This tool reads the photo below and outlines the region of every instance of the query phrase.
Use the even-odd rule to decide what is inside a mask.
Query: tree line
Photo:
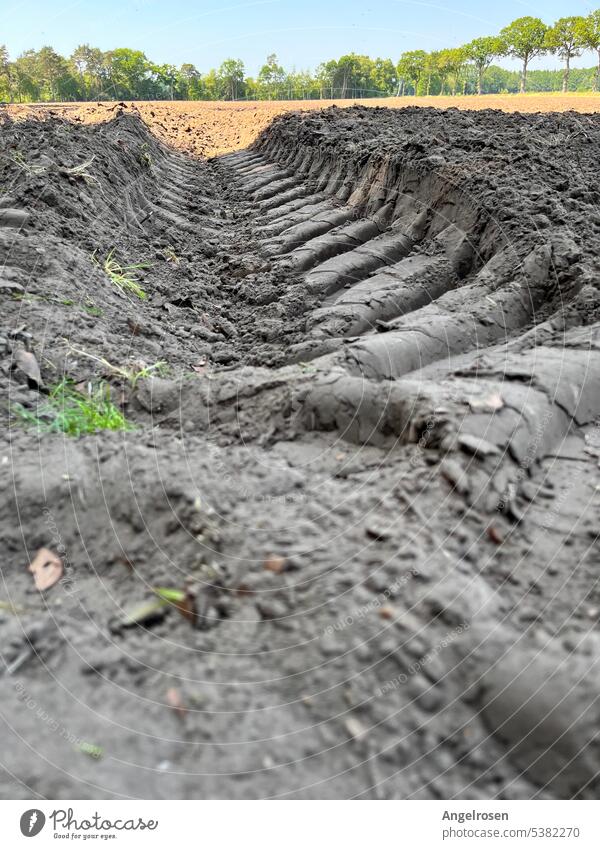
[[[526,16],[515,20],[495,36],[477,38],[461,47],[429,52],[416,50],[403,53],[398,61],[351,54],[323,63],[314,71],[285,71],[274,53],[269,56],[256,77],[247,76],[243,61],[227,58],[219,67],[203,74],[193,64],[185,63],[178,68],[168,64],[158,65],[149,60],[143,52],[124,48],[106,51],[87,45],[79,45],[69,57],[63,57],[47,45],[38,51],[28,50],[12,61],[5,47],[0,44],[0,100],[15,102],[131,99],[136,100],[200,100],[356,98],[397,95],[475,94],[526,91],[600,90],[600,9],[588,15],[563,17],[548,27],[540,18]],[[563,61],[563,71],[529,70],[531,60],[545,54],[554,54]],[[571,69],[572,60],[582,55],[585,50],[597,53],[597,67],[588,69]],[[495,64],[495,60],[507,56],[520,60],[521,72],[510,71]]]

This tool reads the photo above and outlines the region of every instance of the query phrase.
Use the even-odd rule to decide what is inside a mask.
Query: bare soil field
[[[600,115],[351,107],[278,115],[247,148],[209,159],[189,155],[246,145],[269,119],[256,105],[196,107],[197,125],[171,105],[147,105],[153,132],[135,109],[118,107],[103,122],[3,115],[0,131],[0,645],[1,797],[6,798],[597,798],[600,787],[600,587],[598,583],[600,420],[600,191]],[[127,426],[79,435],[64,433],[59,387],[66,378],[78,399],[110,401]],[[225,131],[216,117],[222,107],[232,118]]]
[[[497,109],[507,112],[526,112],[573,111],[588,113],[600,111],[600,94],[545,94],[438,97],[411,97],[361,100],[250,102],[144,102],[13,105],[8,107],[9,114],[17,116],[58,116],[85,123],[109,120],[119,108],[138,113],[157,136],[168,143],[186,152],[209,157],[245,148],[279,115],[300,110],[318,110],[329,107],[348,108],[358,104],[372,108],[401,108],[414,105],[441,109],[454,108],[470,110]]]

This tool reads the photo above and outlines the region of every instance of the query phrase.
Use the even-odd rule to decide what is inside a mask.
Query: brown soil
[[[116,109],[124,107],[130,111],[137,112],[159,138],[180,149],[193,154],[209,157],[245,148],[252,143],[276,116],[300,110],[318,110],[329,107],[348,108],[358,103],[371,108],[383,107],[400,108],[417,105],[444,109],[453,108],[470,110],[497,109],[507,112],[561,112],[570,110],[585,113],[600,111],[600,94],[547,94],[438,97],[418,97],[334,101],[216,102],[166,102],[90,103],[39,105],[13,105],[8,108],[9,114],[17,116],[60,116],[87,123],[107,120],[113,116]]]
[[[5,119],[0,130],[0,394],[1,657],[1,797],[99,798],[597,798],[600,761],[598,742],[600,595],[598,584],[600,365],[600,222],[596,178],[600,144],[600,116],[355,108],[279,116],[250,149],[206,161],[169,149],[131,110],[115,111],[107,124]],[[103,381],[136,430],[71,437],[47,431],[53,420],[43,408],[50,388],[65,375],[84,392]],[[122,263],[150,262],[139,274],[146,300],[118,290],[95,261],[115,249]],[[62,555],[66,579],[40,593],[27,566],[42,547]],[[154,586],[179,590],[186,599],[147,614]],[[47,429],[25,427],[19,409],[43,415]],[[166,371],[127,378],[162,360]]]

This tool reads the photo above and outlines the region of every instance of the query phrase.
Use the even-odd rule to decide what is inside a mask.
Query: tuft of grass
[[[76,748],[81,752],[96,760],[100,759],[103,755],[104,751],[103,747],[97,745],[86,741],[79,741]]]
[[[166,603],[179,604],[185,600],[185,592],[177,589],[162,587],[151,587],[152,591],[161,599]]]
[[[14,152],[12,158],[13,162],[23,171],[29,176],[39,176],[47,172],[48,167],[40,164],[31,164],[26,161],[21,151],[18,150]]]
[[[137,372],[132,369],[123,369],[122,371],[125,377],[134,390],[138,381],[149,377],[154,374],[158,375],[160,377],[165,377],[171,372],[166,361],[157,361],[156,363],[141,367]]]
[[[166,261],[176,265],[180,265],[180,259],[176,254],[173,247],[170,245],[163,249],[163,256],[165,257]]]
[[[81,179],[90,184],[100,185],[99,181],[94,175],[89,172],[89,167],[94,163],[95,156],[77,165],[70,167],[62,167],[52,160],[48,160],[48,164],[44,165],[37,163],[27,162],[21,151],[17,150],[12,157],[13,162],[30,177],[40,176],[52,171],[77,179]]]
[[[137,275],[138,270],[151,267],[150,263],[145,262],[126,265],[122,265],[115,257],[115,249],[113,248],[108,254],[101,264],[94,253],[92,258],[103,270],[110,280],[121,292],[125,293],[129,292],[143,300],[147,297],[146,293],[140,285]]]
[[[149,151],[149,147],[148,143],[143,143],[140,148],[138,155],[138,159],[143,166],[147,168],[151,168],[153,163],[151,155]]]
[[[103,313],[101,309],[96,306],[92,304],[87,304],[82,307],[84,311],[91,316],[96,317],[102,317]]]
[[[90,159],[84,162],[70,168],[65,168],[61,170],[66,176],[82,179],[87,183],[100,186],[100,182],[94,175],[89,172],[89,168],[93,163],[95,158],[94,154]]]
[[[40,403],[35,413],[30,412],[20,405],[13,405],[12,410],[23,424],[36,427],[43,433],[59,432],[75,437],[104,430],[119,431],[129,431],[134,429],[121,412],[111,401],[109,388],[105,383],[85,394],[76,390],[66,378],[55,386],[44,403]]]
[[[170,367],[166,361],[159,361],[149,365],[139,364],[135,367],[118,366],[111,363],[103,357],[99,357],[84,350],[75,347],[65,340],[71,352],[100,364],[111,373],[129,383],[132,389],[135,389],[138,381],[154,374],[163,377],[167,376],[170,372]]]

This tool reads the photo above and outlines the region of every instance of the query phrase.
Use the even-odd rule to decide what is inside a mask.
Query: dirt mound
[[[597,746],[600,599],[596,583],[600,390],[598,161],[600,118],[572,114],[544,116],[353,108],[278,117],[250,149],[210,161],[192,160],[163,146],[137,116],[121,112],[106,124],[85,127],[65,120],[4,122],[0,138],[0,228],[1,272],[0,389],[3,393],[0,520],[4,533],[0,630],[4,669],[0,708],[6,726],[1,796],[191,798],[201,797],[596,798],[600,756]],[[134,429],[67,438],[48,406],[65,376],[82,398],[101,389]],[[66,578],[41,595],[26,567],[41,546],[62,554]]]
[[[517,111],[528,113],[572,111],[586,113],[600,112],[600,99],[595,95],[540,93],[521,95],[510,95],[410,97],[360,100],[321,100],[238,102],[187,101],[68,103],[46,104],[11,104],[6,107],[7,113],[16,118],[36,118],[44,120],[49,117],[67,118],[75,123],[95,123],[110,120],[116,112],[124,110],[141,118],[159,139],[195,156],[214,156],[246,148],[267,128],[275,117],[297,111],[320,111],[330,107],[349,108],[359,104],[365,107],[404,108],[410,106],[433,107],[440,109],[484,110],[498,109],[511,113]]]

